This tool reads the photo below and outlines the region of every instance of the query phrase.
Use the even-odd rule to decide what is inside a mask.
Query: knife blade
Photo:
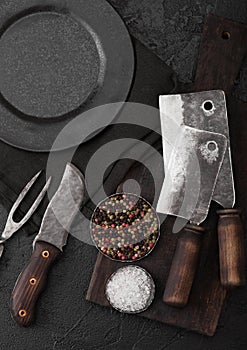
[[[64,246],[66,245],[70,226],[77,213],[79,212],[80,206],[84,198],[85,190],[85,186],[84,177],[74,165],[67,163],[63,176],[59,186],[56,192],[49,203],[44,214],[40,228],[38,233],[34,240],[33,247],[33,252],[28,264],[21,273],[12,292],[11,301],[11,312],[13,317],[17,323],[23,326],[28,326],[33,322],[35,305],[40,293],[44,290],[48,272],[53,263],[61,253]]]

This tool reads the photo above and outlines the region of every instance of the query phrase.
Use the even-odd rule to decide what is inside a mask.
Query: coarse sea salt
[[[155,287],[154,282],[152,278],[148,272],[144,269],[138,266],[130,265],[122,268],[119,268],[116,272],[112,274],[107,282],[105,292],[108,300],[112,307],[116,309],[121,312],[128,313],[137,313],[141,312],[145,310],[149,307],[153,300],[155,292]]]

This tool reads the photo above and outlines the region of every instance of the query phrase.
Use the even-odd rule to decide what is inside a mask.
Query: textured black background
[[[138,350],[211,349],[216,350],[247,349],[247,335],[246,331],[247,317],[247,288],[242,288],[236,291],[228,299],[223,310],[216,335],[212,338],[202,336],[135,316],[123,315],[85,301],[85,295],[88,287],[97,253],[93,247],[84,244],[74,238],[70,237],[66,252],[59,263],[55,265],[51,272],[47,289],[40,300],[35,324],[27,329],[19,328],[11,318],[9,311],[9,298],[17,276],[30,257],[33,237],[29,235],[22,229],[6,246],[0,265],[0,349],[32,349],[36,350],[51,349],[95,350],[102,349]],[[145,0],[110,0],[124,19],[131,33],[141,41],[167,63],[172,66],[181,81],[188,82],[193,81],[197,58],[199,44],[205,15],[210,12],[230,18],[237,21],[246,22],[247,18],[247,9],[246,0]],[[246,70],[241,72],[242,82],[241,97],[246,91],[244,82],[246,75]],[[6,211],[1,207],[2,223],[6,215]]]

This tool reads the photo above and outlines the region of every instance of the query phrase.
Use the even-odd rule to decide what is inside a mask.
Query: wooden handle
[[[197,266],[199,255],[201,243],[201,236],[204,231],[203,227],[191,225],[186,225],[182,231],[181,236],[178,240],[175,253],[172,262],[163,297],[163,301],[169,305],[177,307],[183,307],[187,304],[190,292],[193,282]]]
[[[23,326],[27,326],[31,324],[34,317],[35,305],[38,298],[41,293],[44,289],[46,284],[47,274],[51,266],[55,260],[60,254],[61,252],[59,249],[48,243],[38,241],[35,245],[29,264],[25,268],[19,276],[11,296],[11,312],[13,317],[18,324]]]
[[[245,284],[245,265],[244,242],[244,232],[243,227],[240,216],[240,210],[236,209],[227,209],[216,211],[219,215],[218,228],[219,253],[220,269],[220,274],[221,284],[226,287],[234,287],[241,286]]]

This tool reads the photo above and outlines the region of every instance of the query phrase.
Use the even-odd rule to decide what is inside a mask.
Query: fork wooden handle
[[[221,284],[226,287],[235,287],[245,285],[245,265],[244,242],[244,232],[243,227],[240,216],[240,210],[236,209],[225,209],[217,211],[219,215],[218,228],[219,256],[220,268],[220,274]]]
[[[179,233],[180,237],[178,239],[176,248],[169,274],[166,284],[165,291],[163,297],[163,301],[169,305],[176,307],[183,307],[187,304],[193,282],[198,262],[201,243],[201,237],[204,230],[201,226],[189,225],[189,224],[184,227],[184,229]]]
[[[62,253],[59,249],[48,243],[39,240],[35,245],[29,264],[24,269],[21,273],[17,281],[11,296],[11,312],[13,317],[18,324],[24,326],[29,326],[32,322],[34,318],[35,308],[36,303],[39,296],[46,286],[47,274],[54,261]]]

